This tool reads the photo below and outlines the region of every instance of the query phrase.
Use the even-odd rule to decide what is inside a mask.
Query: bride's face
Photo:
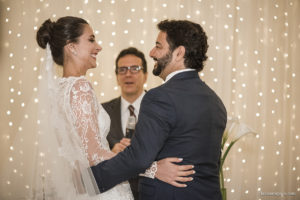
[[[83,34],[78,38],[78,42],[74,44],[75,49],[76,53],[76,58],[77,62],[79,62],[80,66],[83,66],[86,70],[91,68],[95,68],[96,66],[96,57],[98,53],[98,52],[102,50],[102,47],[96,42],[95,37],[95,36],[91,27],[87,24],[85,24],[83,30]]]

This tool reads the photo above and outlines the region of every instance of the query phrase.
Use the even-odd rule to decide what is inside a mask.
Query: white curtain
[[[16,141],[32,131],[37,121],[35,114],[38,101],[36,88],[38,79],[37,75],[45,52],[38,48],[35,39],[37,29],[43,21],[49,18],[54,20],[67,15],[79,16],[89,21],[95,32],[97,41],[104,48],[98,57],[98,68],[88,71],[87,77],[92,82],[100,101],[104,102],[119,95],[120,91],[115,80],[114,62],[119,51],[130,46],[134,46],[143,51],[147,57],[149,74],[146,86],[148,90],[161,84],[162,80],[152,75],[153,62],[148,55],[155,42],[157,31],[156,24],[163,19],[187,19],[201,24],[206,31],[209,38],[209,58],[200,76],[222,99],[230,116],[235,117],[256,131],[257,135],[247,135],[235,144],[229,154],[224,166],[225,184],[229,200],[250,199],[300,199],[300,104],[300,94],[299,90],[300,80],[300,0],[133,0],[83,0],[79,1],[61,0],[0,0],[0,89],[1,93],[0,104],[0,160],[0,199],[10,199],[5,189],[11,181],[3,176],[3,166],[9,162],[20,162],[15,158],[10,158],[10,153],[16,150],[15,144],[30,143],[34,146],[34,141]],[[14,169],[16,176],[22,177],[22,163],[16,163],[21,167]],[[19,188],[15,188],[16,194],[21,188],[26,190],[26,185],[20,183]]]

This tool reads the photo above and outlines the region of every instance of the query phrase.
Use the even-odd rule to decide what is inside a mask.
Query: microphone
[[[125,138],[127,138],[131,139],[133,137],[135,130],[136,120],[134,116],[129,116],[127,123],[126,130]]]

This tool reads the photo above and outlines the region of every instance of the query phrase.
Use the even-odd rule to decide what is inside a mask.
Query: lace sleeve
[[[115,155],[111,151],[104,149],[101,144],[100,131],[98,122],[99,106],[96,96],[89,82],[84,79],[79,79],[75,83],[71,89],[70,94],[70,99],[71,109],[73,113],[74,121],[77,132],[79,134],[82,144],[82,148],[84,151],[91,166],[95,165],[104,160],[109,159]]]
[[[157,161],[154,161],[150,167],[144,172],[146,173],[140,174],[138,175],[143,176],[154,179],[157,171]]]

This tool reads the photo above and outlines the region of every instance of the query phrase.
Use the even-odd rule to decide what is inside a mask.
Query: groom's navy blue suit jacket
[[[164,84],[147,92],[142,101],[137,125],[135,135],[132,139],[131,145],[112,159],[102,162],[96,166],[91,167],[99,188],[101,192],[108,190],[117,184],[145,171],[153,162],[168,157],[176,157],[183,158],[182,164],[194,164],[196,173],[193,175],[194,180],[187,183],[187,188],[178,188],[163,182],[157,179],[142,178],[139,185],[140,199],[145,200],[165,199],[169,200],[173,199],[188,200],[196,199],[207,200],[221,200],[219,181],[219,168],[221,139],[226,125],[227,116],[225,107],[220,99],[199,77],[197,71],[190,71],[177,74]]]

